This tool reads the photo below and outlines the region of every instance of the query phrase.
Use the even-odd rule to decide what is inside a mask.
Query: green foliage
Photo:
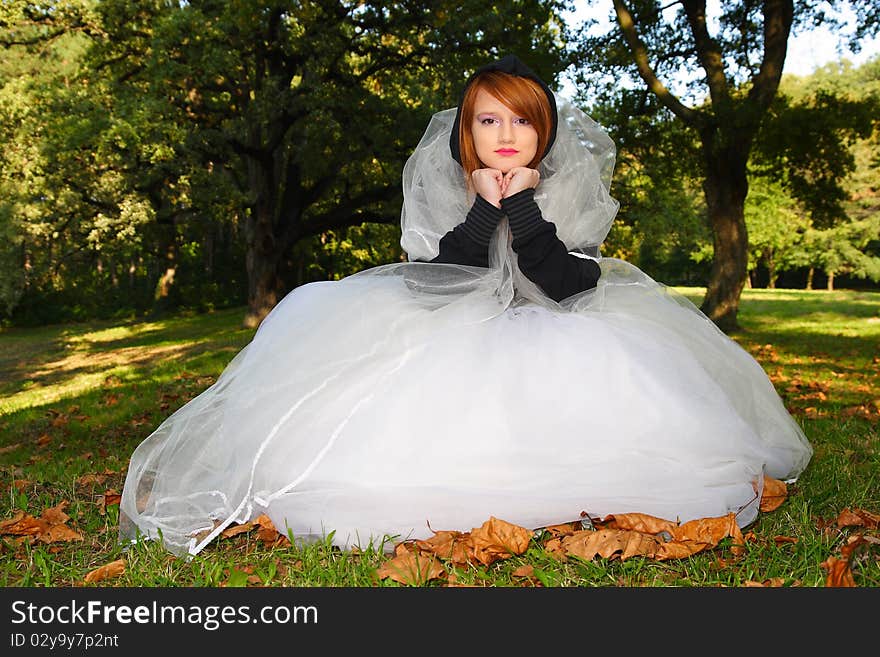
[[[517,52],[551,82],[563,67],[560,3],[550,0],[510,0],[502,3],[324,2],[137,2],[83,2],[4,3],[0,23],[0,111],[4,118],[0,141],[8,154],[2,165],[4,198],[0,234],[11,236],[1,252],[0,270],[11,272],[0,299],[16,321],[46,321],[93,315],[120,303],[129,311],[243,301],[248,291],[272,288],[279,294],[312,276],[351,274],[355,267],[397,259],[400,250],[388,246],[389,232],[364,227],[371,222],[398,224],[401,168],[433,112],[453,105],[467,71],[506,52]],[[237,244],[218,240],[216,235],[235,235]],[[230,286],[230,268],[241,267]],[[375,246],[355,243],[376,238]],[[188,266],[200,258],[207,266]]]
[[[769,275],[768,287],[774,288],[779,273],[799,264],[804,235],[810,224],[809,219],[803,215],[795,201],[787,194],[780,184],[759,177],[752,182],[745,206],[745,215],[749,238],[749,271],[751,276],[759,264],[765,266]]]
[[[807,97],[794,100],[781,93],[776,99],[757,139],[753,162],[753,168],[756,174],[779,179],[792,194],[806,206],[817,225],[830,226],[845,215],[843,204],[848,196],[841,182],[856,169],[853,148],[857,141],[870,138],[878,126],[876,117],[880,111],[880,96],[854,98],[836,94],[820,87]]]

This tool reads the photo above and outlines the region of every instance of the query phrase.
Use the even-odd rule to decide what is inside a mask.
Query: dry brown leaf
[[[558,537],[554,537],[544,543],[544,549],[552,557],[562,560],[566,560],[566,553],[565,549],[562,545],[562,538]]]
[[[43,532],[48,527],[48,523],[23,512],[22,510],[17,510],[12,518],[0,522],[0,534],[24,536],[32,535],[37,536]]]
[[[853,509],[845,508],[839,515],[836,521],[838,528],[850,527],[851,526],[865,527],[871,529],[876,529],[880,523],[880,515],[875,514],[858,508]]]
[[[14,479],[11,486],[17,490],[18,492],[22,492],[32,484],[33,484],[33,481],[25,479]]]
[[[853,552],[861,546],[867,544],[868,542],[864,536],[860,534],[852,535],[847,539],[847,543],[841,548],[841,557],[850,562]]]
[[[820,566],[827,571],[825,587],[857,587],[850,569],[848,559],[838,559],[832,556],[821,563]]]
[[[0,448],[0,454],[4,454],[15,450],[21,447],[21,443],[16,443],[9,445]]]
[[[71,518],[63,511],[69,504],[66,500],[53,507],[47,508],[42,512],[41,517],[51,524],[62,524],[67,522]]]
[[[773,539],[776,545],[779,546],[783,544],[790,543],[797,543],[798,539],[797,538],[780,535],[776,535]]]
[[[106,475],[102,474],[86,474],[79,477],[76,481],[76,483],[83,486],[93,484],[91,485],[97,484],[98,485],[103,484],[107,477]]]
[[[99,496],[97,503],[99,508],[98,510],[100,515],[105,515],[107,506],[115,505],[119,505],[121,501],[121,495],[114,489],[107,489],[103,495]]]
[[[708,546],[716,546],[723,538],[732,537],[735,541],[735,549],[738,545],[740,550],[744,543],[744,539],[735,519],[735,514],[730,513],[725,516],[692,520],[674,528],[670,533],[675,541],[689,541],[704,544]],[[738,549],[731,550],[736,554]]]
[[[514,577],[534,577],[534,567],[530,565],[523,565],[514,570],[511,574]]]
[[[784,586],[784,579],[779,577],[772,578],[766,579],[761,582],[750,580],[746,581],[743,585],[746,587],[771,587],[775,588]]]
[[[428,556],[406,550],[379,566],[377,570],[377,576],[381,579],[389,578],[400,583],[413,586],[423,584],[428,581],[442,577],[447,573],[437,559],[432,555]]]
[[[474,556],[481,563],[488,565],[497,560],[524,553],[527,549],[533,533],[527,529],[507,522],[491,516],[482,526],[471,531],[471,540],[473,544]]]
[[[285,540],[289,544],[287,537],[280,534],[272,522],[267,515],[262,514],[253,521],[253,525],[258,527],[256,534],[256,538],[261,541],[267,546],[277,545],[283,544]]]
[[[682,559],[715,546],[713,544],[691,541],[670,541],[668,542],[661,542],[655,557],[661,561],[675,559]]]
[[[456,531],[438,531],[429,539],[414,541],[420,551],[430,553],[442,559],[450,560],[456,564],[464,564],[472,560],[474,552],[470,534]]]
[[[787,496],[787,485],[783,481],[771,478],[765,475],[762,495],[760,503],[760,511],[765,512],[769,512],[778,508],[785,500]]]
[[[647,534],[657,534],[664,531],[672,533],[672,530],[678,527],[678,523],[664,519],[640,513],[628,513],[626,514],[611,515],[604,518],[605,527],[626,530],[638,531]]]
[[[656,537],[636,531],[604,528],[597,530],[584,530],[562,539],[562,547],[567,555],[573,555],[590,561],[597,555],[607,558],[618,557],[623,560],[633,556],[645,556],[652,557],[657,554],[661,542]]]
[[[243,524],[237,525],[226,529],[219,535],[223,538],[231,538],[237,535],[251,531],[254,527],[253,523],[248,522]]]
[[[567,523],[545,527],[544,529],[550,533],[554,537],[568,536],[582,529],[580,526],[580,522],[575,522],[571,523]]]
[[[119,559],[93,570],[86,574],[84,581],[88,583],[98,582],[106,579],[121,576],[125,571],[125,559]]]
[[[38,537],[42,542],[49,543],[65,541],[80,541],[84,540],[83,535],[64,524],[57,524],[48,526],[45,532]]]
[[[0,522],[0,534],[14,535],[25,537],[32,537],[37,540],[47,543],[59,541],[66,541],[83,540],[83,536],[65,524],[70,518],[63,510],[68,505],[68,501],[63,501],[57,505],[44,510],[38,519],[21,511],[17,511],[13,518]]]

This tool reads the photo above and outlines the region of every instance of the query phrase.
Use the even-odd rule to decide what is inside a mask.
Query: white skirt
[[[237,355],[214,384],[163,422],[133,453],[121,501],[121,538],[161,537],[172,552],[196,554],[226,527],[266,512],[280,532],[308,540],[330,535],[340,548],[430,536],[439,529],[468,531],[494,516],[529,529],[613,513],[640,512],[678,521],[735,513],[741,527],[757,516],[763,476],[792,481],[806,466],[813,452],[800,427],[789,415],[760,365],[686,300],[623,261],[604,258],[600,286],[563,308],[520,300],[505,301],[483,289],[439,300],[408,280],[408,264],[382,266],[339,281],[314,283],[293,290],[265,319],[250,344]]]

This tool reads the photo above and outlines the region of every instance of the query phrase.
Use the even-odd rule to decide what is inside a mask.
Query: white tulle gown
[[[339,281],[314,283],[295,289],[274,308],[251,341],[231,362],[214,385],[171,415],[133,452],[121,501],[121,539],[161,538],[172,553],[196,554],[228,526],[266,513],[280,531],[306,540],[330,535],[340,547],[432,536],[432,530],[469,530],[493,516],[530,528],[614,513],[640,512],[680,521],[735,512],[742,527],[756,519],[764,475],[791,481],[803,471],[813,453],[803,431],[789,415],[760,365],[689,302],[622,260],[599,257],[602,274],[598,287],[556,304],[519,272],[503,219],[492,241],[489,268],[415,262],[436,256],[440,237],[466,217],[469,201],[447,144],[455,109],[437,113],[404,170],[403,246],[412,261],[373,268]],[[572,253],[602,243],[618,208],[609,193],[614,144],[591,119],[559,97],[560,126],[554,146],[542,163],[536,201]]]

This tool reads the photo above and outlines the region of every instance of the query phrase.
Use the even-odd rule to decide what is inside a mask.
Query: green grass
[[[82,534],[84,541],[40,543],[0,536],[0,584],[7,586],[78,586],[91,569],[124,557],[126,573],[91,586],[399,586],[390,580],[377,580],[375,572],[392,542],[356,553],[342,552],[326,542],[307,546],[265,545],[251,533],[216,541],[191,560],[173,557],[152,541],[124,550],[118,543],[118,506],[100,504],[104,493],[120,492],[130,452],[169,414],[210,385],[233,356],[252,338],[253,330],[241,329],[242,308],[202,315],[182,316],[156,322],[101,322],[0,331],[0,491],[0,521],[20,511],[35,515],[66,500],[70,526]],[[837,556],[852,530],[824,526],[848,506],[880,513],[880,293],[844,291],[746,290],[740,310],[741,331],[731,336],[759,360],[815,448],[814,458],[779,510],[763,514],[746,530],[753,534],[742,557],[735,558],[726,544],[686,559],[662,562],[642,558],[560,562],[545,551],[537,538],[524,554],[484,567],[448,568],[460,584],[480,586],[521,586],[524,581],[511,573],[525,563],[535,568],[535,577],[543,586],[743,586],[745,582],[781,578],[786,585],[823,586],[826,574],[820,564],[830,556]],[[880,548],[875,544],[857,552],[851,565],[857,585],[880,586]],[[702,289],[676,288],[698,304]],[[797,543],[776,543],[774,536],[797,537]]]

